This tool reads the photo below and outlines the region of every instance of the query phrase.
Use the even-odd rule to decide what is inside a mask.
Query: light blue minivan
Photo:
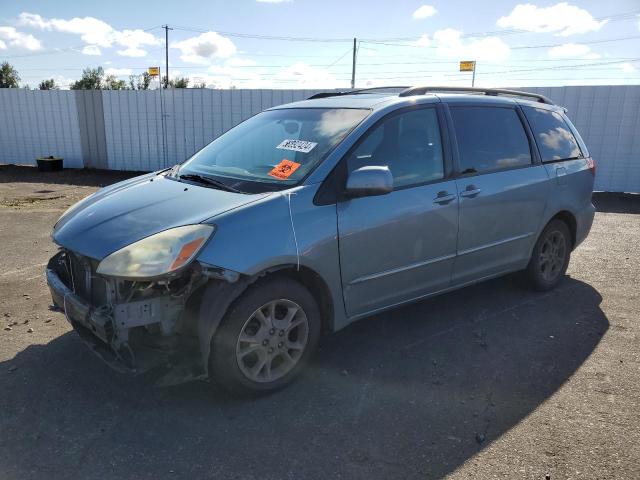
[[[571,252],[587,237],[595,214],[591,199],[596,167],[585,145],[563,109],[541,95],[507,90],[415,87],[321,93],[305,101],[274,107],[246,120],[179,165],[103,188],[70,208],[56,223],[51,237],[61,249],[50,261],[46,272],[53,300],[93,350],[115,368],[136,373],[162,367],[164,383],[207,377],[238,394],[271,392],[289,383],[309,361],[323,332],[334,332],[356,320],[381,311],[512,272],[519,272],[535,290],[554,288],[565,275]]]

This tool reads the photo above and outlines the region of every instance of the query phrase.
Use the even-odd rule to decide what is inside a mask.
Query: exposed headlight
[[[148,237],[123,248],[111,254],[101,261],[97,269],[97,273],[110,276],[137,279],[157,277],[175,271],[189,263],[196,255],[212,234],[215,228],[209,225],[188,225],[167,230]]]

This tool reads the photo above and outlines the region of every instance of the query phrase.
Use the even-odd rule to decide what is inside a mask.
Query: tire
[[[287,277],[279,276],[258,281],[247,289],[230,307],[212,340],[210,360],[210,376],[213,381],[234,394],[244,396],[252,396],[274,392],[284,387],[296,378],[308,363],[317,347],[321,331],[321,316],[317,303],[312,295],[303,285]]]
[[[539,291],[547,291],[556,287],[560,281],[564,278],[570,259],[572,243],[569,229],[563,221],[554,219],[549,222],[540,235],[534,247],[528,266],[523,272],[525,280],[529,287]]]

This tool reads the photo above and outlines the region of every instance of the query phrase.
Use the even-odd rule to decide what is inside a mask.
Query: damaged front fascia
[[[94,275],[96,265],[91,265],[92,260],[64,250],[52,258],[47,269],[47,277],[56,303],[66,312],[67,316],[85,340],[88,332],[100,339],[132,373],[141,373],[158,365],[156,361],[140,363],[132,348],[142,332],[146,345],[151,339],[158,350],[178,350],[179,340],[192,338],[190,351],[179,352],[197,360],[199,352],[203,363],[196,369],[207,372],[210,340],[232,300],[238,296],[247,284],[239,273],[221,268],[195,262],[178,275],[173,275],[150,282],[135,282]],[[190,318],[186,308],[191,296],[207,283],[201,306],[194,311],[196,318]],[[91,281],[102,281],[105,289],[101,302],[95,305],[86,298],[93,299]],[[75,277],[70,258],[73,254],[75,262]],[[200,352],[196,350],[195,335],[197,335]],[[114,366],[109,360],[100,355],[109,365]]]

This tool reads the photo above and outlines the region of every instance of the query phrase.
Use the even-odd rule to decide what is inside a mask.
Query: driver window
[[[364,166],[387,166],[393,175],[394,181],[394,188],[406,187],[444,178],[443,157],[441,139],[436,110],[432,108],[423,108],[402,113],[389,117],[368,133],[366,137],[350,156],[348,160],[348,168],[349,172]]]

